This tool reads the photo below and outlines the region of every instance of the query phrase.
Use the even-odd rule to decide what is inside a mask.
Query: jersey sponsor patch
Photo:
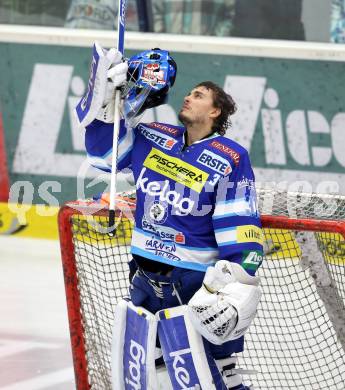
[[[229,174],[231,171],[231,165],[229,161],[222,157],[206,149],[204,149],[197,159],[197,162],[207,167],[220,174],[225,176]]]
[[[176,230],[170,227],[166,226],[158,226],[151,223],[144,216],[142,220],[142,229],[151,233],[157,236],[160,240],[165,241],[171,241],[180,244],[185,244],[185,236],[183,233]]]
[[[247,270],[250,270],[255,272],[257,270],[261,264],[263,260],[263,255],[262,251],[243,251],[243,258],[242,267]]]
[[[209,174],[201,170],[196,167],[177,158],[168,155],[155,148],[154,147],[146,158],[143,165],[148,168],[167,177],[174,180],[199,193],[201,192],[209,176]]]
[[[237,239],[237,243],[242,243],[255,242],[259,244],[263,245],[263,232],[261,228],[254,225],[246,225],[242,226],[238,226],[236,230]]]
[[[231,148],[215,140],[216,141],[212,141],[210,145],[211,146],[216,149],[231,157],[235,164],[236,165],[238,165],[240,160],[240,154]]]
[[[176,246],[174,243],[170,242],[162,242],[161,240],[152,238],[145,241],[145,250],[150,252],[157,256],[168,259],[174,261],[181,261],[181,260],[176,254]]]
[[[255,186],[254,181],[253,179],[249,179],[243,176],[242,176],[241,180],[238,181],[237,186],[238,189],[244,188],[248,188],[249,191],[255,190]]]
[[[171,150],[173,147],[177,142],[178,141],[174,139],[158,132],[152,129],[149,129],[143,126],[141,126],[142,130],[141,129],[141,134],[147,139],[151,141],[156,144],[162,148],[167,150]]]
[[[146,194],[150,196],[156,197],[162,202],[172,206],[174,211],[178,215],[188,215],[192,210],[196,202],[187,197],[183,197],[181,193],[170,189],[170,183],[168,179],[163,182],[153,181],[149,181],[149,177],[145,177],[146,168],[143,167],[138,178],[136,182],[136,188]]]
[[[175,136],[178,134],[179,130],[179,129],[171,127],[170,126],[161,124],[156,122],[152,122],[147,125],[153,128],[156,128],[160,130],[169,134],[171,134]]]

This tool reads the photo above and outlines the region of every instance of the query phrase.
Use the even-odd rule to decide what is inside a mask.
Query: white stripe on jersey
[[[133,147],[134,139],[134,133],[133,129],[127,129],[125,134],[124,137],[119,140],[118,151],[118,161],[121,161],[130,151]]]
[[[110,171],[111,167],[107,162],[107,161],[104,157],[100,157],[94,156],[87,154],[87,158],[90,164],[91,165],[96,168],[103,170],[105,169]]]
[[[234,216],[253,216],[253,211],[251,210],[250,203],[243,198],[239,198],[241,199],[236,199],[227,201],[217,202],[213,215],[213,219],[217,219]]]
[[[237,243],[237,228],[235,227],[229,227],[231,228],[227,228],[219,229],[215,230],[215,234],[218,245],[219,246],[235,244]]]
[[[140,252],[142,256],[156,259],[163,256],[163,262],[174,265],[178,264],[180,266],[184,267],[184,263],[196,263],[196,269],[201,269],[197,265],[208,266],[213,265],[218,258],[219,252],[217,248],[207,248],[187,247],[181,244],[177,244],[171,241],[167,242],[162,240],[157,236],[153,234],[144,232],[138,228],[134,228],[132,236],[132,252],[136,253]]]

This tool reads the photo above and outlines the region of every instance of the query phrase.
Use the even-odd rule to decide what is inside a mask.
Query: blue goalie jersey
[[[189,146],[185,145],[185,128],[154,122],[146,124],[141,123],[134,129],[121,128],[118,151],[118,170],[129,168],[133,171],[136,187],[137,203],[131,249],[132,253],[151,260],[189,269],[203,271],[218,260],[223,259],[238,263],[252,275],[261,263],[263,238],[256,200],[254,177],[247,151],[237,143],[216,133],[196,142]],[[96,120],[86,128],[86,148],[91,165],[106,171],[110,171],[113,129],[113,125]]]

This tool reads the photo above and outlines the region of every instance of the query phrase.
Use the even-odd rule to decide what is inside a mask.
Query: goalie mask
[[[131,57],[128,62],[128,72],[127,74],[128,86],[125,92],[124,111],[124,115],[127,121],[141,114],[144,110],[164,104],[167,100],[169,90],[174,84],[177,71],[177,67],[176,63],[170,55],[168,51],[162,50],[156,48],[141,53]]]

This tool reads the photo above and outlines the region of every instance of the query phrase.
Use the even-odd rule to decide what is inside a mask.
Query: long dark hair
[[[236,104],[233,99],[229,94],[225,93],[223,89],[216,84],[211,81],[205,81],[200,83],[195,87],[204,87],[213,92],[213,104],[215,108],[219,108],[221,111],[220,115],[215,119],[212,127],[212,131],[224,135],[227,129],[231,124],[230,116],[236,112],[237,108]]]

